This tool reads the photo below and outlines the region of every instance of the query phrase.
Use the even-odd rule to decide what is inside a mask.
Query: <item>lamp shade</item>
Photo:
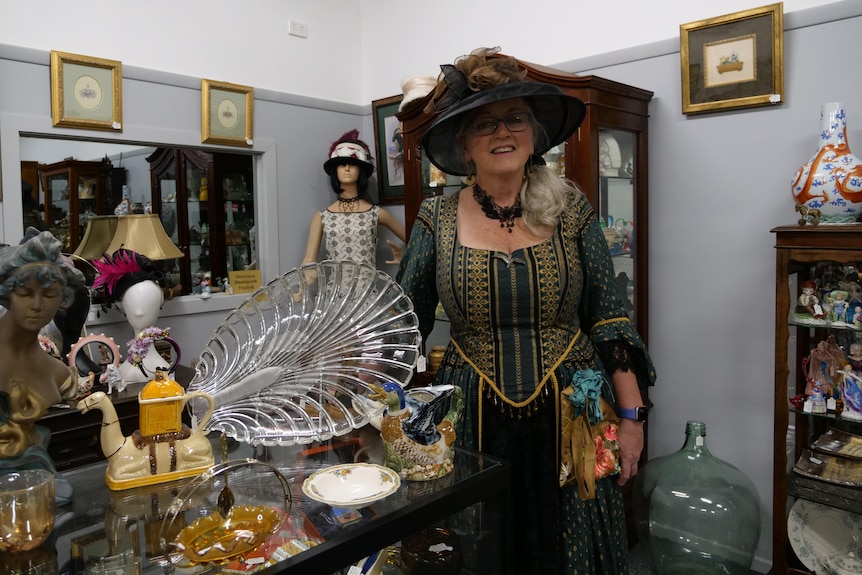
[[[118,216],[116,231],[110,244],[107,248],[107,253],[112,253],[121,248],[127,249],[143,255],[152,260],[160,260],[180,258],[185,254],[173,243],[167,234],[157,214],[135,214],[135,215]]]
[[[82,240],[73,254],[88,261],[101,258],[106,252],[114,236],[117,226],[118,217],[113,215],[104,215],[100,216],[91,216],[89,220]]]

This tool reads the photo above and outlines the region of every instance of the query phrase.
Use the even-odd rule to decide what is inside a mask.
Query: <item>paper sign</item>
[[[245,270],[243,271],[232,271],[228,272],[229,282],[235,294],[242,293],[252,293],[262,285],[261,270]]]

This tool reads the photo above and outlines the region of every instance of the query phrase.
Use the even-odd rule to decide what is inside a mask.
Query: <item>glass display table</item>
[[[464,573],[502,574],[507,572],[507,520],[510,501],[508,465],[498,460],[470,451],[456,450],[454,471],[444,478],[425,482],[403,481],[395,493],[360,510],[361,520],[348,525],[337,524],[329,506],[310,500],[302,494],[302,481],[315,470],[341,463],[357,461],[381,463],[382,449],[377,431],[367,426],[354,434],[324,442],[304,446],[255,448],[231,442],[229,459],[254,458],[275,467],[288,479],[292,496],[291,516],[323,542],[256,572],[264,574],[289,573],[321,574],[346,573],[349,566],[425,527],[445,526],[459,534],[464,554]],[[55,527],[47,543],[22,555],[0,554],[0,572],[9,573],[132,575],[165,573],[158,559],[163,555],[158,540],[169,505],[188,480],[112,492],[105,486],[105,462],[65,472],[75,490],[73,503],[58,508]],[[223,566],[206,569],[197,567],[173,569],[175,573],[238,573]],[[210,433],[217,455],[219,434]]]

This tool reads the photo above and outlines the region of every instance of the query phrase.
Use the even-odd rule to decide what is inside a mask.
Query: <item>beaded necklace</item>
[[[515,218],[522,217],[522,210],[520,196],[516,197],[514,204],[510,206],[499,206],[492,197],[487,194],[477,183],[474,183],[473,197],[481,207],[487,218],[500,220],[500,228],[507,227],[511,234]]]
[[[339,196],[338,201],[342,211],[347,211],[354,212],[358,207],[360,200],[359,196],[352,197],[350,198],[346,198]]]

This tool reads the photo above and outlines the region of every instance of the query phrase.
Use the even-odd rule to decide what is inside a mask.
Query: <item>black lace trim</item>
[[[601,342],[596,346],[604,364],[608,374],[612,374],[617,371],[629,372],[634,366],[634,349],[632,345],[626,342],[617,340]]]

